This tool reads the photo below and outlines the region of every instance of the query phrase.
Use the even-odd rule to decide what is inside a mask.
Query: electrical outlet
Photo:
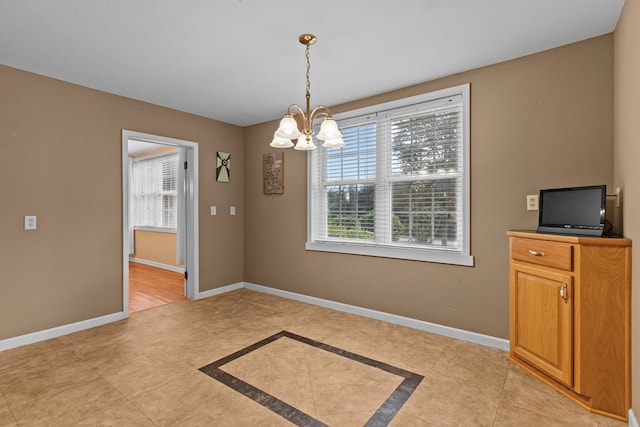
[[[24,229],[27,230],[35,230],[36,228],[36,216],[25,216],[24,219]]]
[[[527,210],[532,211],[538,210],[538,195],[527,195]]]

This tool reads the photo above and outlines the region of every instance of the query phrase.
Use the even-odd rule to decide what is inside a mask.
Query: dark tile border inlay
[[[314,347],[387,372],[405,378],[402,382],[364,425],[370,427],[388,425],[418,386],[424,377],[418,374],[326,344],[285,331],[282,331],[256,343],[200,368],[199,370],[220,382],[237,391],[295,424],[299,426],[325,426],[327,425],[300,410],[224,371],[220,367],[283,337],[289,338]]]

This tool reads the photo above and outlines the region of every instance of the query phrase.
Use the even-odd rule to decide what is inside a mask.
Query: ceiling
[[[625,0],[331,0],[319,1],[295,0],[0,0],[0,63],[5,65],[108,92],[243,126],[269,121],[281,117],[291,103],[305,104],[305,47],[297,41],[300,34],[313,32],[319,41],[311,47],[311,107],[321,104],[331,106],[511,59],[612,32],[620,15]]]

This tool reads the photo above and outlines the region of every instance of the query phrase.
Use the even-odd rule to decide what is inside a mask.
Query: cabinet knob
[[[530,254],[534,256],[541,257],[545,255],[545,254],[546,253],[533,250],[529,249],[531,250],[528,250],[529,254]]]

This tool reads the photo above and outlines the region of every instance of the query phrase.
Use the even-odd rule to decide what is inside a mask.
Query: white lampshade
[[[326,148],[340,148],[345,146],[345,143],[342,137],[338,138],[332,139],[326,139],[323,144],[322,146]]]
[[[317,148],[311,139],[311,137],[310,136],[308,141],[306,135],[301,135],[298,139],[294,149],[299,150],[303,150],[307,151],[309,150],[313,150]]]
[[[281,138],[277,136],[276,132],[274,132],[274,136],[272,141],[270,144],[271,147],[278,148],[289,148],[294,146],[293,142],[289,139],[285,138]]]
[[[276,131],[275,135],[281,138],[286,139],[293,139],[298,138],[301,134],[298,129],[296,120],[292,116],[287,114],[280,122],[279,127]]]
[[[337,124],[332,118],[328,117],[322,122],[319,133],[318,132],[317,138],[321,140],[328,140],[337,139],[343,137],[339,130]]]

